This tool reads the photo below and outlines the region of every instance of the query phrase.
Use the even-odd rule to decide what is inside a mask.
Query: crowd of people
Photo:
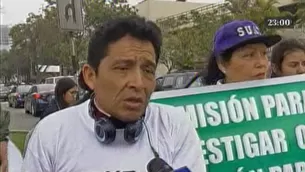
[[[110,20],[97,29],[90,41],[88,48],[87,64],[83,66],[79,79],[80,86],[88,92],[83,99],[76,103],[77,85],[66,78],[59,80],[55,89],[55,98],[38,123],[28,136],[22,170],[26,172],[42,172],[119,171],[140,172],[145,171],[148,163],[148,172],[153,172],[154,168],[178,168],[185,165],[193,172],[203,172],[207,171],[205,162],[202,154],[199,137],[184,111],[167,105],[150,103],[150,97],[156,86],[155,75],[157,64],[159,60],[162,43],[161,31],[156,24],[137,16],[130,16]],[[305,73],[305,44],[299,39],[282,39],[280,35],[263,35],[258,27],[254,22],[246,20],[235,20],[221,26],[215,33],[212,52],[207,69],[207,76],[204,76],[205,85],[215,85],[294,75]],[[7,127],[9,120],[7,113],[1,110],[0,157],[2,171],[7,172],[7,151],[8,131]],[[267,54],[268,48],[273,46],[270,59]],[[164,166],[156,167],[152,164],[158,161]]]

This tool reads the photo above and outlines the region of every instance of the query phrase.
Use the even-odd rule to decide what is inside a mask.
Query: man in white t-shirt
[[[27,172],[147,172],[147,164],[153,159],[158,156],[175,169],[186,165],[193,172],[206,172],[199,139],[193,126],[183,110],[165,105],[149,103],[150,97],[155,87],[155,77],[156,65],[159,59],[162,37],[159,29],[154,23],[137,16],[126,17],[114,19],[104,23],[102,27],[98,28],[89,43],[87,64],[83,66],[80,76],[80,85],[93,94],[90,99],[76,106],[59,111],[42,120],[36,127],[29,141],[24,161],[23,170]]]

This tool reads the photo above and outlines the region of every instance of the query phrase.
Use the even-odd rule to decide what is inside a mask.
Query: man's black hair
[[[152,43],[156,56],[156,62],[157,64],[159,59],[161,50],[162,40],[162,36],[160,28],[153,22],[149,21],[142,17],[136,16],[127,16],[111,19],[105,22],[99,27],[96,30],[91,38],[89,43],[88,52],[87,63],[97,71],[99,65],[102,59],[106,57],[109,44],[113,43],[117,41],[123,37],[129,35],[137,39],[144,41],[148,41]],[[88,95],[92,94],[93,90],[90,89],[86,84],[83,77],[82,71],[79,76],[79,84],[81,88],[88,91]],[[80,100],[81,103],[91,96],[85,96],[86,99]]]
[[[162,40],[161,31],[157,25],[151,21],[144,20],[145,18],[137,16],[126,16],[128,17],[123,17],[109,20],[96,30],[90,41],[88,49],[88,56],[87,61],[89,65],[97,70],[101,60],[107,55],[107,51],[109,44],[117,41],[123,37],[129,35],[140,40],[147,41],[151,42],[154,48],[156,56],[156,63],[159,59]]]

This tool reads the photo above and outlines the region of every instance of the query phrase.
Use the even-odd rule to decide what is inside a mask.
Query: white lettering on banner
[[[293,164],[286,164],[282,166],[274,166],[269,168],[269,172],[305,172],[305,162],[297,162]]]
[[[286,152],[288,151],[288,145],[286,139],[285,132],[281,129],[274,129],[270,131],[261,131],[256,134],[252,133],[246,133],[241,136],[239,135],[231,136],[227,136],[219,138],[211,138],[201,142],[202,146],[205,147],[203,153],[208,158],[205,158],[206,164],[213,163],[211,164],[216,164],[220,163],[224,161],[233,161],[237,159],[252,158],[259,156],[262,156],[276,154]],[[221,150],[224,149],[224,152]]]
[[[296,127],[295,132],[298,146],[300,147],[298,148],[305,149],[305,125],[300,125]]]
[[[244,171],[244,168],[243,167],[239,167],[237,170],[237,172],[265,172],[261,169],[253,170],[248,171]]]
[[[186,111],[187,114],[190,118],[195,128],[202,128],[210,126],[214,127],[225,124],[236,123],[240,123],[246,121],[253,121],[258,120],[262,117],[259,116],[257,103],[254,97],[244,98],[237,98],[236,95],[232,95],[227,101],[222,100],[217,102],[207,102],[203,104],[193,104],[181,106],[177,108],[181,108]],[[301,114],[305,113],[305,91],[302,91],[302,93],[296,92],[278,93],[274,95],[264,95],[260,96],[265,118],[279,117],[286,116]]]
[[[305,162],[301,162],[296,162],[288,164],[281,165],[269,167],[267,171],[270,172],[305,172]],[[245,170],[245,168],[243,167],[239,167],[237,170],[237,172],[266,172],[265,170],[261,169],[249,170]]]
[[[259,116],[255,99],[254,97],[246,98],[241,98],[241,100],[236,99],[236,95],[232,95],[226,104],[226,101],[212,102],[208,102],[204,104],[188,105],[184,106],[187,114],[192,121],[195,128],[201,127],[201,128],[209,126],[218,126],[222,124],[237,123],[245,121],[259,120]],[[178,108],[183,108],[183,106],[179,106]]]
[[[275,108],[277,117],[293,115],[299,114],[303,114],[305,109],[305,91],[302,91],[302,96],[297,92],[288,92],[286,96],[282,93],[275,94],[274,96],[270,95],[265,95],[261,96],[262,103],[264,108],[264,113],[266,118],[272,118],[272,109],[274,109]]]

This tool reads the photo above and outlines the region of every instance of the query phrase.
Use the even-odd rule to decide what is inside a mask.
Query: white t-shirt
[[[49,116],[43,120],[37,125],[29,142],[23,166],[23,171],[28,172],[146,172],[146,167],[148,163],[154,156],[150,148],[146,128],[142,133],[139,140],[133,144],[129,144],[124,141],[122,129],[117,131],[116,139],[113,143],[106,145],[99,142],[96,138],[94,132],[94,121],[88,114],[88,101],[77,106],[68,108],[57,112]],[[183,110],[166,105],[150,103],[146,111],[145,122],[148,128],[153,146],[164,160],[174,168],[179,168],[186,165],[192,172],[205,172],[206,170],[199,139],[197,134],[189,119]]]

